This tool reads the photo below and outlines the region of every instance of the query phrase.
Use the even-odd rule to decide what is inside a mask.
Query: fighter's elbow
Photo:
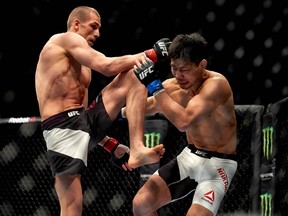
[[[174,124],[177,129],[182,132],[184,132],[188,129],[190,125],[189,122],[185,121],[179,121]]]

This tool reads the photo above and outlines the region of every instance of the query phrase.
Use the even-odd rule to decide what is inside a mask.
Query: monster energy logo
[[[261,199],[261,216],[272,216],[272,194],[266,193],[260,195]]]
[[[263,134],[263,153],[265,158],[269,159],[272,154],[273,146],[273,142],[274,128],[272,127],[267,127],[262,130]]]
[[[152,132],[154,133],[145,133],[144,135],[145,139],[145,143],[146,147],[150,148],[154,148],[153,147],[160,144],[161,134],[159,133]]]

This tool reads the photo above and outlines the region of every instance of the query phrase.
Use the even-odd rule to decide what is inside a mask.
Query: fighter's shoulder
[[[214,71],[206,70],[209,75],[209,78],[214,79],[222,79],[226,80],[225,74],[224,76],[222,73]]]
[[[162,83],[164,87],[169,87],[171,85],[177,84],[177,82],[175,78],[168,78],[162,82]]]
[[[177,84],[177,80],[174,78],[170,78],[166,79],[166,80],[162,82],[162,84],[167,93],[170,94],[173,92],[174,92],[180,89],[179,85]]]
[[[79,42],[84,39],[84,38],[79,35],[79,34],[72,32],[66,32],[62,33],[58,33],[51,36],[47,43],[63,45],[64,44],[72,44],[76,42]]]
[[[55,34],[51,36],[44,46],[41,52],[41,56],[43,57],[50,58],[54,58],[57,56],[62,55],[67,52],[68,49],[69,51],[69,46],[68,48],[65,41],[64,43],[66,37],[66,33],[58,33],[60,34]]]
[[[214,86],[218,86],[229,85],[229,83],[226,77],[222,74],[218,72],[212,71],[206,71],[206,75],[208,75],[205,80],[203,84],[203,88],[205,86],[209,87]]]
[[[220,93],[222,96],[226,94],[230,95],[231,91],[232,91],[228,80],[227,79],[224,75],[218,72],[210,71],[211,75],[208,79],[204,82],[202,90],[203,90],[206,92],[207,89],[209,93],[209,95],[218,94],[218,97]]]

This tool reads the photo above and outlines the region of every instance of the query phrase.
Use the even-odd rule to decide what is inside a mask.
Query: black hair
[[[180,34],[175,37],[169,47],[169,57],[172,59],[181,59],[185,61],[187,61],[194,62],[198,66],[201,61],[201,60],[205,59],[208,57],[207,48],[207,42],[203,36],[196,32],[195,33],[187,34]]]

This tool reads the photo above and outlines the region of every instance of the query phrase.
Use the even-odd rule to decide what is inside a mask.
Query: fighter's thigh
[[[123,72],[123,75],[122,73],[116,76],[102,91],[102,99],[106,110],[111,119],[114,120],[117,116],[119,113],[121,109],[125,104],[127,95],[130,88],[130,86],[127,81],[126,83],[125,80],[125,76],[126,72]]]
[[[198,204],[204,207],[215,214],[216,215],[217,213],[221,203],[224,197],[225,193],[223,189],[223,183],[221,179],[216,179],[212,180],[209,180],[203,181],[199,183],[196,189],[193,199],[193,204]]]
[[[192,204],[188,210],[186,214],[186,216],[213,216],[213,212],[212,212],[206,208],[198,204]]]
[[[180,168],[184,169],[183,165],[187,164],[187,160],[183,163],[183,157],[185,157],[185,152],[182,152],[175,158],[163,166],[157,171],[158,173],[166,183],[168,186],[171,198],[171,201],[175,201],[181,199],[185,197],[194,191],[198,183],[193,179],[189,178],[188,172],[184,172],[180,173]]]

